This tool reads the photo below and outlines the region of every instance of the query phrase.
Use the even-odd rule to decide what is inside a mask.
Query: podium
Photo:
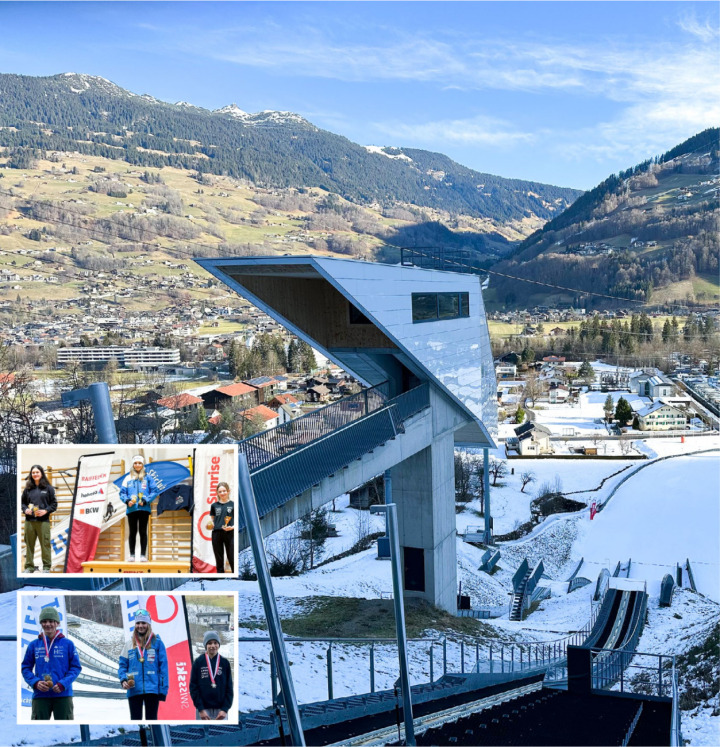
[[[161,574],[192,573],[188,562],[172,561],[150,561],[142,562],[110,561],[106,560],[96,561],[82,562],[83,573],[93,573],[105,576],[112,576],[118,574],[135,574],[139,573],[150,574]]]

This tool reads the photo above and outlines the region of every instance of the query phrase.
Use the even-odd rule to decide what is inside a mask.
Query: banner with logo
[[[83,571],[82,563],[93,559],[101,529],[108,497],[108,485],[110,478],[114,453],[109,453],[81,456],[78,461],[77,474],[68,534],[68,544],[65,562],[65,573],[79,573]]]
[[[158,720],[195,720],[196,712],[189,693],[189,686],[192,664],[189,628],[184,598],[180,595],[151,595],[121,596],[122,603],[124,632],[127,640],[131,638],[134,625],[134,615],[137,609],[146,609],[150,614],[153,633],[159,636],[165,646],[168,659],[169,687],[167,699],[159,703]]]
[[[230,499],[237,505],[237,468],[234,449],[218,447],[197,449],[194,455],[194,498],[192,551],[192,573],[216,573],[217,569],[212,548],[212,528],[208,529],[210,518],[210,506],[217,501],[216,490],[218,482],[226,482],[230,487]]]
[[[42,631],[39,621],[40,612],[47,607],[56,607],[60,620],[58,631],[67,637],[67,621],[64,595],[27,595],[23,594],[18,597],[21,608],[20,627],[18,634],[21,646],[21,657],[24,657],[28,645],[35,640]],[[28,686],[21,675],[17,675],[21,683],[21,704],[25,707],[31,707],[33,691]]]

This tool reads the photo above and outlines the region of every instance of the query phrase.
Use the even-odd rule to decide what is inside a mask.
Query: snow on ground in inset
[[[591,578],[596,577],[602,567],[607,567],[612,571],[619,560],[632,559],[631,577],[647,580],[650,596],[658,596],[660,582],[666,573],[674,573],[676,563],[690,559],[698,591],[716,601],[720,601],[720,549],[718,543],[718,529],[720,525],[720,471],[718,467],[718,452],[657,462],[639,471],[620,487],[615,495],[593,521],[581,522],[581,534],[575,542],[574,553],[586,559],[581,574]]]

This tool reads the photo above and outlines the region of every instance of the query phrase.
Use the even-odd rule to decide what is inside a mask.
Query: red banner
[[[82,562],[94,559],[96,549],[108,497],[108,486],[114,453],[81,456],[78,461],[77,476],[70,523],[65,568],[65,573],[83,573]]]
[[[168,661],[169,690],[165,701],[160,703],[158,717],[162,721],[183,720],[195,720],[196,712],[189,693],[189,686],[192,664],[192,655],[186,621],[183,597],[178,595],[155,595],[147,597],[146,608],[151,615],[153,631],[157,632],[165,645]]]

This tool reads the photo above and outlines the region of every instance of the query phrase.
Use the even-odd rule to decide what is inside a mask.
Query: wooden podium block
[[[84,573],[94,573],[105,576],[111,576],[117,574],[162,574],[191,573],[189,563],[173,561],[160,561],[132,562],[100,560],[96,561],[87,561],[82,563]]]

